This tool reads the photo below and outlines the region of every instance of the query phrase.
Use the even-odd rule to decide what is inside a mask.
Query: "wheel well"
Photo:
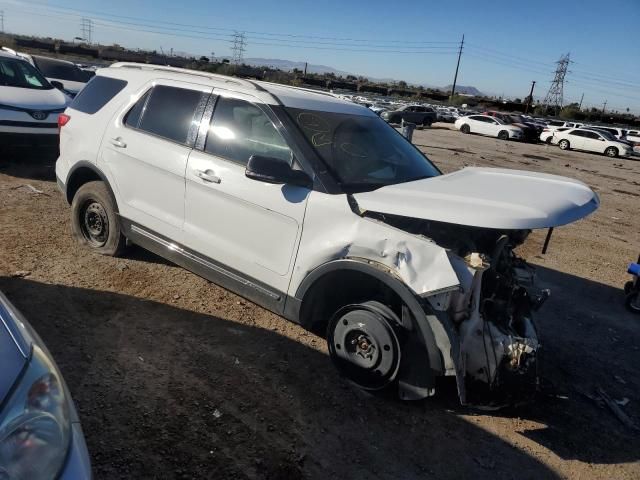
[[[87,167],[80,167],[73,171],[67,182],[66,189],[66,196],[68,203],[71,203],[75,195],[81,186],[92,181],[101,181],[104,179],[94,170]]]
[[[382,281],[366,273],[353,270],[336,270],[325,274],[314,282],[305,293],[300,310],[300,322],[304,327],[325,338],[327,324],[332,315],[341,307],[349,304],[372,300],[377,300],[388,306],[399,315],[401,315],[402,301],[398,294]]]

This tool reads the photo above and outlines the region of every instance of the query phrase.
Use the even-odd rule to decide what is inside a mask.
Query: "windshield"
[[[88,81],[88,77],[84,72],[74,65],[69,63],[58,61],[52,59],[41,57],[34,57],[35,64],[45,77],[62,80],[86,83]]]
[[[345,190],[353,192],[371,190],[382,186],[407,182],[440,175],[438,170],[420,151],[380,118],[367,116],[290,108],[285,108],[299,127],[308,141],[340,183]]]
[[[12,58],[0,57],[0,85],[14,87],[34,89],[40,89],[44,90],[53,88],[45,78],[30,64],[26,61]]]

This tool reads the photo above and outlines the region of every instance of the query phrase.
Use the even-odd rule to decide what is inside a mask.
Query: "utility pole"
[[[602,113],[603,118],[604,116],[607,103],[607,100],[605,100],[603,104]]]
[[[89,18],[83,17],[81,21],[81,27],[82,37],[86,43],[91,44],[92,38],[92,27],[93,29],[92,20]]]
[[[307,74],[307,68],[308,64],[309,63],[305,62],[304,73],[305,78]]]
[[[563,105],[563,87],[569,64],[571,63],[570,58],[570,53],[562,56],[559,61],[556,62],[557,66],[554,77],[548,92],[544,100],[545,110],[546,110],[550,107],[554,107],[554,114],[557,115],[559,109],[562,109]]]
[[[531,89],[528,98],[527,96],[527,101],[524,114],[527,114],[531,104],[533,100],[533,93],[536,82],[537,81],[532,81]]]
[[[4,33],[4,11],[2,10],[0,10],[0,33]]]
[[[233,62],[236,66],[242,63],[244,51],[246,50],[246,39],[244,33],[235,32],[233,36],[232,52],[233,54]]]
[[[452,99],[455,93],[455,91],[457,80],[462,51],[463,51],[464,39],[464,34],[463,34],[459,49],[457,64],[454,77],[450,98],[450,100]]]
[[[581,109],[584,97],[584,93],[582,93],[581,98],[579,105],[579,111],[581,111]]]

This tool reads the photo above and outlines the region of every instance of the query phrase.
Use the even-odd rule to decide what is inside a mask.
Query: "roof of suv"
[[[366,107],[340,99],[329,93],[325,92],[261,81],[249,80],[201,71],[149,64],[117,62],[108,67],[98,70],[97,75],[107,76],[130,81],[136,79],[142,84],[155,78],[160,78],[211,85],[212,87],[236,91],[251,95],[268,104],[276,105],[281,104],[287,107],[314,110],[326,111],[376,117],[378,116]]]

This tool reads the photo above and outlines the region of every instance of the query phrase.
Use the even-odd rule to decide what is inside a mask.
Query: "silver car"
[[[92,478],[90,462],[78,416],[68,389],[54,361],[40,338],[25,319],[0,291],[0,480],[61,480],[74,479],[83,480]]]

